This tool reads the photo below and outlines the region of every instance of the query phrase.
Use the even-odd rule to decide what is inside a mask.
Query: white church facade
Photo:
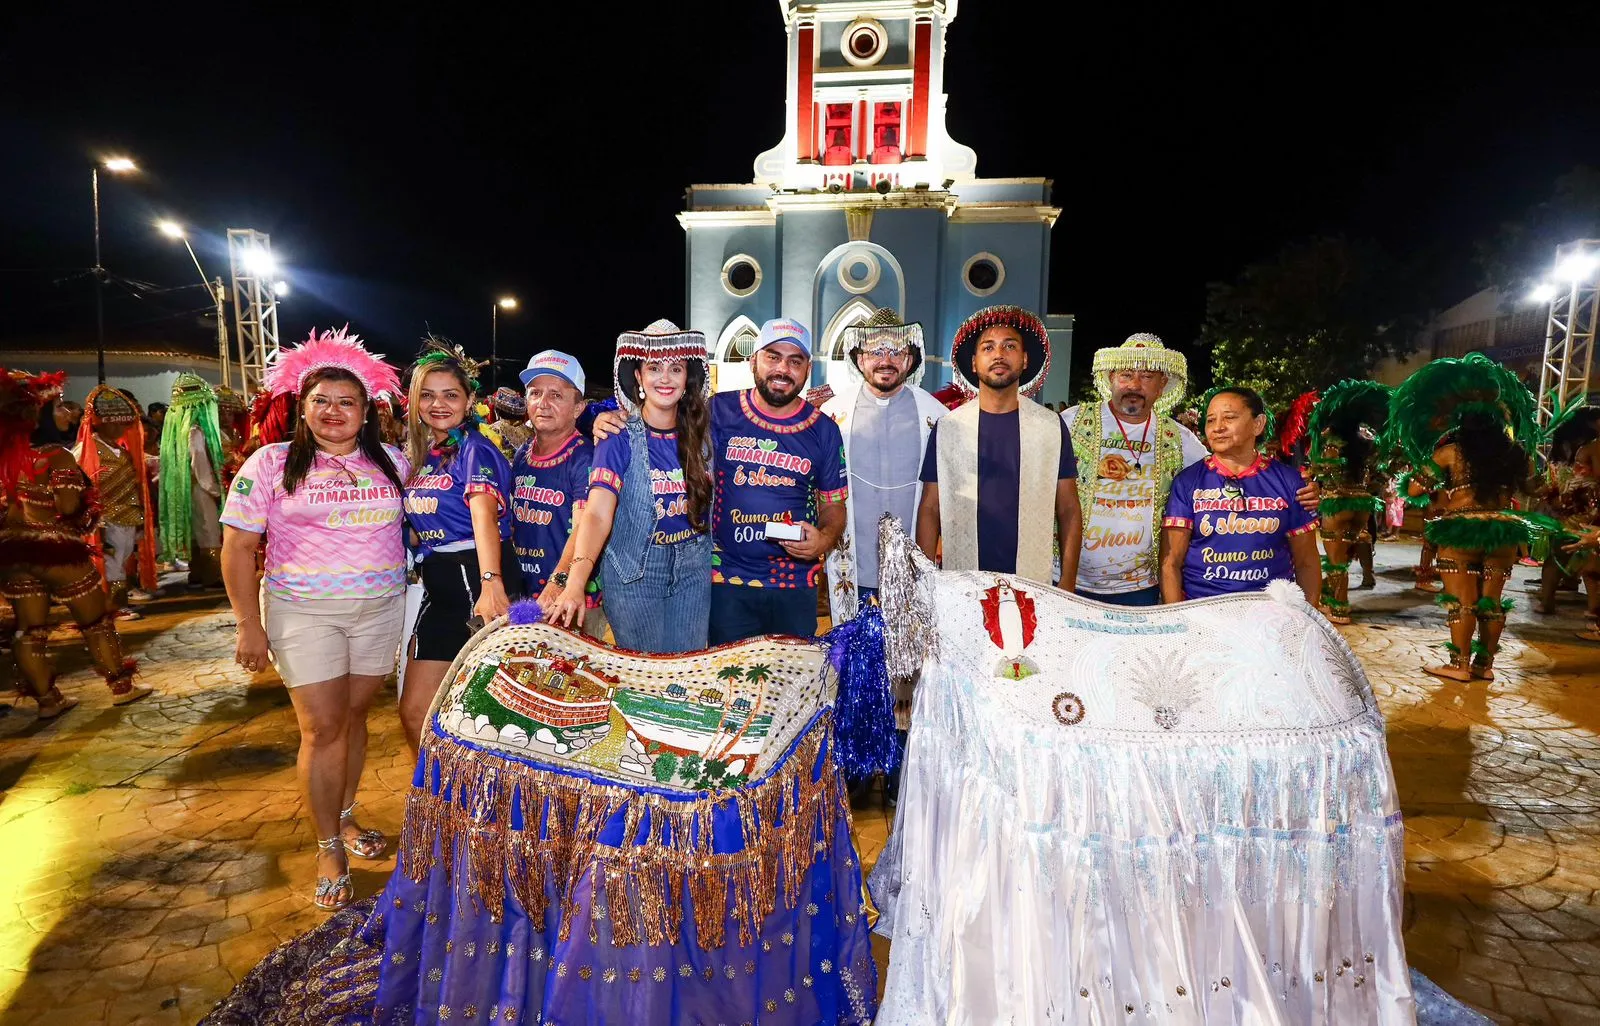
[[[847,373],[840,332],[886,305],[923,324],[928,350],[922,386],[933,390],[949,382],[948,346],[956,326],[976,309],[1005,302],[1043,313],[1048,303],[1050,232],[1061,210],[1051,204],[1051,181],[1041,178],[978,179],[975,152],[946,133],[943,64],[945,31],[956,16],[956,0],[779,0],[787,28],[786,132],[780,144],[756,158],[753,183],[691,185],[679,220],[686,233],[688,322],[707,334],[719,391],[750,386],[747,358],[760,323],[772,317],[797,318],[812,328],[815,349],[814,382],[819,384]],[[1045,315],[1053,344],[1053,372],[1041,399],[1067,399],[1072,316]]]

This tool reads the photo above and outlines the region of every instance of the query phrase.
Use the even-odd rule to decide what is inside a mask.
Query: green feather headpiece
[[[1326,390],[1312,413],[1309,428],[1311,442],[1310,459],[1313,464],[1325,463],[1324,446],[1331,441],[1342,449],[1365,429],[1375,443],[1383,436],[1387,428],[1393,391],[1389,386],[1374,381],[1346,379]]]
[[[1536,405],[1532,393],[1510,370],[1480,354],[1474,352],[1464,357],[1436,359],[1411,375],[1392,395],[1385,442],[1400,447],[1413,467],[1437,469],[1431,458],[1441,439],[1459,426],[1464,413],[1486,413],[1502,422],[1513,440],[1532,455],[1540,437],[1536,424]]]

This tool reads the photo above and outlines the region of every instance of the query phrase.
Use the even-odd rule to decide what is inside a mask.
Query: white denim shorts
[[[403,595],[379,598],[331,599],[293,601],[270,595],[266,597],[264,621],[273,662],[288,688],[336,679],[347,674],[385,677],[394,670],[404,622],[405,600]]]

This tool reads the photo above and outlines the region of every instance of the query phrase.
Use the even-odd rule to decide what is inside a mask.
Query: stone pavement
[[[55,636],[63,689],[84,702],[57,722],[40,724],[29,701],[0,719],[0,847],[8,858],[0,895],[0,1023],[195,1023],[263,954],[321,919],[311,904],[313,836],[294,783],[296,732],[288,698],[273,673],[249,676],[232,663],[232,619],[214,594],[160,600],[145,620],[124,624],[125,640],[159,694],[131,707],[115,709],[70,629]],[[1380,547],[1380,588],[1354,594],[1359,623],[1343,630],[1366,668],[1389,722],[1390,748],[1407,822],[1406,939],[1411,962],[1450,992],[1506,1023],[1553,1026],[1600,1023],[1600,648],[1577,641],[1582,597],[1564,594],[1557,617],[1528,613],[1523,587],[1534,571],[1519,569],[1499,678],[1492,686],[1445,683],[1417,671],[1443,636],[1442,619],[1429,598],[1408,589],[1415,544]],[[361,809],[367,822],[395,834],[411,774],[390,691],[376,707]],[[857,808],[856,837],[866,865],[877,857],[889,827],[886,811],[870,799]],[[394,865],[391,857],[354,866],[358,895],[376,892]]]

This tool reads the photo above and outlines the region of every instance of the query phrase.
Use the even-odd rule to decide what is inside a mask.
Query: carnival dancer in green
[[[1554,519],[1509,509],[1513,495],[1529,487],[1533,454],[1539,438],[1533,396],[1515,375],[1477,352],[1460,359],[1438,359],[1417,371],[1393,393],[1389,430],[1415,468],[1407,490],[1414,496],[1437,490],[1436,516],[1427,523],[1424,536],[1438,547],[1436,565],[1445,585],[1437,600],[1447,611],[1449,660],[1442,665],[1425,667],[1427,673],[1452,680],[1493,679],[1492,667],[1510,601],[1501,597],[1520,549],[1531,548],[1561,526]]]
[[[159,545],[162,560],[189,562],[189,587],[216,587],[221,585],[221,533],[220,520],[221,472],[224,462],[216,393],[205,380],[187,371],[175,379],[170,405],[163,424],[160,449]]]
[[[1328,389],[1317,403],[1310,417],[1310,472],[1322,491],[1318,509],[1323,546],[1321,605],[1329,620],[1337,624],[1351,623],[1348,595],[1348,573],[1352,555],[1363,545],[1370,554],[1373,538],[1370,527],[1375,513],[1382,509],[1382,482],[1378,467],[1382,453],[1376,442],[1387,426],[1392,391],[1388,386],[1372,381],[1345,380]],[[1370,581],[1371,568],[1363,567]]]

